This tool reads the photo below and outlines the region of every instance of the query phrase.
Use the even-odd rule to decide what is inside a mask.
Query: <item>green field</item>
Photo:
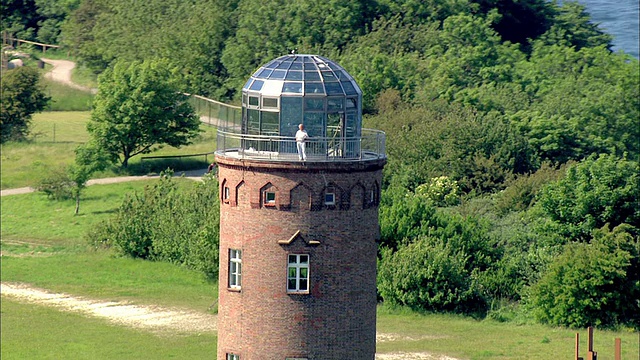
[[[35,185],[46,170],[72,163],[74,159],[74,148],[90,139],[86,129],[86,125],[90,117],[90,112],[45,112],[34,115],[32,123],[32,140],[25,142],[17,142],[2,144],[2,160],[1,189],[8,189]],[[140,175],[158,172],[169,167],[179,170],[204,169],[212,159],[213,155],[184,158],[179,158],[168,160],[142,160],[142,156],[137,156],[131,159],[129,169],[125,171],[117,166],[111,168],[104,172],[95,174],[96,178],[128,174],[135,174]],[[201,125],[203,132],[195,139],[191,145],[178,148],[168,146],[143,156],[161,156],[199,154],[215,151],[215,129],[209,126]]]
[[[83,316],[75,313],[63,312],[38,305],[21,304],[3,297],[1,304],[2,319],[1,326],[2,333],[1,338],[2,345],[0,357],[4,360],[46,359],[206,359],[216,355],[216,334],[175,334],[171,336],[157,336],[149,333],[110,324],[102,320]]]

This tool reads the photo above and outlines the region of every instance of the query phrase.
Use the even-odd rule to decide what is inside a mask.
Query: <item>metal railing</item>
[[[230,105],[211,99],[202,96],[190,94],[185,94],[190,96],[190,102],[199,116],[202,122],[217,128],[240,128],[241,120],[241,107]]]
[[[330,137],[311,137],[305,142],[307,162],[364,161],[382,159],[386,158],[385,140],[387,135],[382,131],[371,129],[362,129],[362,135],[358,137],[344,137],[340,138]],[[242,134],[237,132],[219,128],[217,132],[217,148],[216,155],[220,155],[233,158],[275,161],[299,161],[299,157],[295,139],[292,137]]]

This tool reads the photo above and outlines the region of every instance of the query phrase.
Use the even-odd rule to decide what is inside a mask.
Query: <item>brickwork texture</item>
[[[238,354],[242,360],[284,360],[289,357],[321,360],[340,359],[375,359],[376,309],[376,241],[379,237],[378,208],[383,161],[346,163],[277,163],[235,160],[218,156],[221,210],[220,217],[220,258],[218,336],[218,359],[225,359],[228,353]],[[287,290],[287,260],[289,254],[307,254],[309,258],[309,292],[291,294]],[[242,250],[242,285],[240,290],[229,288],[229,249]],[[324,204],[327,190],[335,194],[335,204]],[[265,192],[275,193],[275,202],[266,203]]]

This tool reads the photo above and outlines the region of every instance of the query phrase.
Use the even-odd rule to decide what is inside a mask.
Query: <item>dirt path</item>
[[[67,60],[57,60],[42,58],[41,60],[48,64],[52,65],[53,69],[45,74],[45,77],[55,81],[63,83],[68,86],[81,90],[93,93],[97,93],[97,89],[93,89],[85,87],[76,83],[72,82],[71,77],[72,71],[76,66],[75,62]]]
[[[87,182],[88,186],[100,184],[108,184],[124,182],[146,180],[159,178],[159,175],[145,175],[141,176],[127,176],[96,179],[92,179]],[[174,173],[174,177],[181,177],[183,174],[185,178],[196,181],[202,181],[202,176],[206,173],[207,169],[200,169],[194,170]],[[0,197],[3,196],[17,195],[29,193],[37,191],[37,190],[31,187],[25,187],[21,188],[7,189],[0,191]]]
[[[217,331],[217,316],[188,310],[168,308],[153,306],[144,306],[123,302],[110,302],[99,300],[94,300],[62,293],[55,293],[42,289],[35,288],[25,284],[2,282],[0,286],[0,292],[3,297],[14,299],[19,302],[52,307],[60,310],[80,313],[84,315],[100,318],[112,323],[137,329],[148,331],[160,336],[173,334],[177,331],[186,334],[193,334]],[[395,353],[376,354],[376,360],[459,360],[451,357],[434,355],[426,352],[397,352]],[[377,342],[423,340],[409,338],[396,334],[377,333]]]
[[[217,318],[213,315],[182,310],[157,307],[140,306],[122,302],[107,302],[83,298],[61,293],[52,293],[45,290],[33,288],[23,284],[8,283],[2,282],[0,286],[0,291],[3,297],[13,298],[23,303],[29,303],[54,307],[64,311],[80,312],[86,315],[105,319],[110,322],[129,327],[147,330],[157,333],[161,333],[165,331],[179,331],[185,333],[192,333],[213,332],[217,330]]]

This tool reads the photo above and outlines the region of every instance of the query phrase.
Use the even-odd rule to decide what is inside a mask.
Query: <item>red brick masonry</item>
[[[234,159],[217,155],[221,196],[220,233],[220,260],[218,332],[218,359],[226,359],[226,353],[238,354],[242,360],[261,360],[299,358],[322,360],[333,359],[375,359],[376,293],[376,241],[379,237],[378,208],[381,178],[385,160],[334,163],[294,162],[289,163]],[[287,294],[287,254],[309,254],[309,292],[302,294]],[[228,265],[229,249],[242,250],[242,290],[228,289]],[[335,205],[325,205],[324,192],[331,188],[335,196]],[[266,204],[264,191],[275,193],[275,202]],[[229,196],[225,198],[225,187]]]

